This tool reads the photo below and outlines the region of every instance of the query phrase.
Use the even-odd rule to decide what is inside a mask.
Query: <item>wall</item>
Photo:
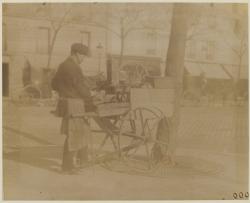
[[[232,73],[233,77],[236,77],[239,68],[238,66],[238,58],[231,47],[237,47],[239,43],[236,36],[235,37],[234,28],[235,21],[239,18],[240,14],[235,12],[231,4],[213,4],[213,6],[206,4],[202,13],[198,14],[198,23],[189,29],[191,30],[194,27],[196,33],[191,40],[187,40],[186,56],[185,57],[186,61],[189,61],[211,63],[224,64],[227,69]],[[129,55],[151,57],[151,56],[160,57],[162,62],[161,66],[165,67],[165,61],[169,40],[169,35],[170,27],[166,26],[164,30],[157,30],[156,36],[153,41],[149,36],[152,31],[146,30],[134,31],[129,34],[125,42],[124,55]],[[109,41],[111,53],[116,54],[120,54],[120,40],[116,35],[109,33]],[[248,78],[248,53],[247,51],[243,58],[243,65],[241,69],[241,78]],[[112,27],[117,31],[119,31],[119,23],[116,22]],[[150,53],[149,48],[156,50]],[[165,19],[167,19],[167,14],[165,14]]]
[[[43,20],[5,16],[3,18],[4,30],[3,32],[6,43],[5,50],[3,50],[3,56],[9,56],[10,80],[10,96],[16,96],[22,87],[22,69],[24,65],[24,60],[28,59],[33,67],[38,70],[38,71],[47,66],[48,56],[48,39],[46,39],[46,35],[41,35],[41,28],[50,28],[50,22]],[[82,67],[84,74],[89,75],[96,74],[99,68],[99,59],[101,70],[106,74],[106,56],[104,52],[106,43],[105,40],[104,30],[100,28],[77,24],[71,24],[62,28],[59,33],[56,41],[51,62],[51,68],[57,68],[60,63],[70,54],[70,45],[75,42],[81,42],[81,36],[80,31],[89,32],[90,34],[90,44],[91,56],[86,59]],[[96,48],[100,42],[104,48],[100,51]]]
[[[196,29],[200,31],[197,36],[194,36],[192,40],[187,41],[186,58],[187,60],[196,61],[200,61],[210,63],[214,63],[223,64],[235,78],[237,77],[239,58],[234,50],[239,50],[239,46],[240,42],[235,32],[235,23],[241,15],[241,20],[245,21],[248,17],[240,14],[243,13],[243,9],[238,11],[242,13],[235,13],[234,6],[231,4],[214,4],[214,6],[204,15],[200,17],[200,24],[196,25]],[[248,49],[243,57],[242,63],[241,74],[240,78],[248,78]],[[245,15],[247,15],[247,6],[242,6],[246,8],[244,8]],[[247,28],[247,24],[244,24],[243,27]]]

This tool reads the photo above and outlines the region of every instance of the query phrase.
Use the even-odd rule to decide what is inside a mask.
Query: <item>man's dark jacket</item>
[[[53,89],[59,93],[60,98],[64,99],[71,98],[76,98],[83,99],[86,109],[93,108],[93,105],[91,96],[90,89],[87,83],[87,80],[83,74],[79,65],[76,64],[71,57],[69,57],[62,63],[60,65],[53,79],[52,80],[52,85],[51,83],[52,89]],[[58,103],[60,111],[64,111],[64,104],[60,103]],[[64,115],[59,115],[62,116]]]

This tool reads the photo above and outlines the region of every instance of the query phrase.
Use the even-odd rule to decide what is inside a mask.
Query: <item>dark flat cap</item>
[[[80,43],[74,43],[73,45],[72,43],[71,49],[71,53],[77,53],[85,55],[88,55],[88,47],[87,46]]]

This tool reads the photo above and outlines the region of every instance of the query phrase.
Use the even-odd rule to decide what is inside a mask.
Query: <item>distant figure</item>
[[[110,85],[112,82],[112,59],[110,53],[107,57],[106,68],[107,66],[107,81]]]
[[[221,95],[222,105],[225,105],[226,103],[228,91],[227,88],[227,84],[226,86],[225,82],[222,82],[221,87],[221,92],[220,90]]]
[[[31,74],[31,65],[28,59],[26,59],[25,62],[24,67],[22,73],[22,74],[23,87],[27,87],[26,86],[31,84],[32,83]]]
[[[207,80],[205,72],[201,72],[200,76],[200,80],[199,85],[201,89],[201,96],[204,96],[206,94],[205,90],[206,92]]]
[[[88,47],[80,43],[76,43],[71,46],[71,55],[62,63],[60,65],[52,81],[52,88],[58,92],[60,98],[57,107],[55,114],[58,116],[62,117],[61,133],[67,136],[65,140],[63,156],[62,167],[63,172],[72,173],[78,172],[79,168],[84,166],[88,160],[88,139],[91,133],[90,128],[84,116],[86,111],[95,111],[96,108],[93,103],[89,86],[88,86],[86,77],[82,73],[80,65],[88,54]]]

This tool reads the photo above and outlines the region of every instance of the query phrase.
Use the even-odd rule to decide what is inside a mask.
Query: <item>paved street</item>
[[[18,107],[12,104],[4,104],[3,112],[3,140],[4,148],[3,161],[4,183],[4,198],[8,200],[20,199],[25,200],[76,200],[139,199],[225,199],[233,199],[233,192],[248,192],[248,132],[247,109],[243,107],[238,108],[234,107],[183,107],[181,115],[180,135],[178,140],[177,163],[176,167],[167,167],[165,178],[153,177],[141,174],[131,174],[123,172],[112,171],[101,165],[95,165],[91,167],[87,167],[77,175],[63,175],[59,174],[64,137],[59,134],[60,120],[54,117],[50,112],[53,108],[47,107]],[[97,132],[94,136],[95,147],[101,142],[103,135]],[[112,145],[108,143],[107,148],[111,149]]]

